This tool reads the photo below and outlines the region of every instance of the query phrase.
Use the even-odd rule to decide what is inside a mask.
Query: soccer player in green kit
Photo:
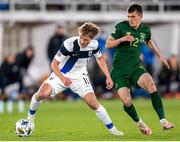
[[[167,130],[173,128],[174,128],[174,124],[173,124],[166,119],[162,102],[160,95],[158,92],[154,82],[151,76],[145,69],[142,64],[140,59],[141,47],[141,43],[146,43],[153,51],[158,57],[161,63],[169,69],[169,65],[166,60],[161,54],[151,39],[151,33],[150,28],[141,22],[143,15],[143,11],[141,6],[137,4],[132,4],[128,9],[128,21],[124,21],[117,24],[116,25],[113,31],[106,41],[106,48],[113,48],[113,46],[115,50],[114,57],[114,61],[111,74],[113,80],[119,97],[122,100],[124,109],[137,125],[143,134],[148,135],[152,134],[151,130],[142,120],[138,115],[132,102],[131,96],[130,94],[131,86],[139,87],[143,88],[148,91],[151,97],[152,104],[154,109],[159,117],[162,128]]]

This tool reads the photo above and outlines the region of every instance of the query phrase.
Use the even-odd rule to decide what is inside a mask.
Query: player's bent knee
[[[124,100],[123,102],[124,106],[129,107],[132,105],[132,101],[130,100]]]
[[[128,97],[121,98],[122,101],[124,105],[128,107],[132,105],[132,101],[131,97],[127,96]]]
[[[35,94],[35,98],[39,101],[40,101],[46,98],[44,95],[43,91],[39,91]]]
[[[94,110],[97,110],[99,108],[99,104],[97,100],[92,99],[87,102],[87,103],[90,108]]]
[[[99,108],[99,103],[96,98],[94,93],[89,93],[85,95],[84,99],[85,101],[91,109],[96,110]]]
[[[147,87],[147,91],[150,93],[154,93],[153,92],[157,91],[157,89],[154,83],[152,83]]]
[[[38,96],[43,98],[47,98],[50,97],[52,90],[52,89],[48,84],[44,84],[39,90],[38,92]]]
[[[88,105],[92,108],[90,109],[97,110],[99,107],[99,103],[95,103],[97,104],[92,104]]]

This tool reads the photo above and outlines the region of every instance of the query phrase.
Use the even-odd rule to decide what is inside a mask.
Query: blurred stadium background
[[[152,68],[152,74],[160,90],[162,97],[180,99],[180,22],[180,0],[87,0],[12,0],[0,0],[0,65],[4,62],[6,58],[12,54],[16,55],[23,52],[27,47],[32,46],[34,49],[34,58],[23,74],[24,93],[30,98],[45,78],[50,74],[51,70],[49,64],[47,53],[47,48],[51,37],[55,34],[56,28],[60,26],[64,30],[64,34],[67,36],[77,35],[77,27],[84,22],[89,21],[94,22],[100,26],[102,32],[97,39],[105,40],[112,30],[112,27],[119,21],[126,20],[127,16],[126,9],[130,4],[135,3],[142,5],[144,12],[143,22],[151,26],[152,34],[152,38],[165,57],[168,58],[172,68],[171,72],[167,72],[160,64],[156,57],[155,57],[145,49],[141,57],[145,65],[149,63]],[[93,77],[93,73],[98,73],[92,60],[88,65],[95,89],[99,98],[108,99],[116,98],[116,95],[114,91],[109,91],[105,90],[105,86],[103,84],[104,79],[102,75],[97,76]],[[18,94],[17,84],[11,83],[6,89],[5,93],[9,97],[5,98],[12,100],[17,98]],[[143,97],[148,98],[147,93],[142,90],[138,90],[134,89],[133,97]],[[71,92],[67,91],[65,97],[61,94],[59,98],[61,99],[71,99],[75,100],[78,98]],[[102,44],[102,50],[106,57],[111,57]],[[111,67],[111,60],[108,66]],[[11,108],[8,112],[12,112]],[[103,80],[100,82],[97,80]]]
[[[69,36],[76,35],[77,33],[76,29],[79,24],[86,21],[93,21],[99,25],[106,35],[102,35],[107,37],[112,30],[113,25],[118,21],[127,19],[126,9],[130,4],[135,3],[141,4],[144,10],[144,15],[143,22],[151,26],[152,30],[152,38],[160,49],[163,54],[168,58],[172,55],[175,55],[179,63],[180,57],[180,13],[180,1],[178,0],[105,0],[91,0],[87,1],[83,0],[0,0],[0,63],[11,53],[16,54],[20,52],[30,45],[34,46],[35,56],[28,69],[29,79],[24,78],[25,85],[31,85],[41,79],[45,75],[50,73],[50,69],[47,56],[47,48],[50,38],[54,33],[57,25],[61,24],[65,30],[65,34]],[[152,59],[153,69],[153,75],[158,83],[157,75],[160,71],[161,67],[157,60]]]

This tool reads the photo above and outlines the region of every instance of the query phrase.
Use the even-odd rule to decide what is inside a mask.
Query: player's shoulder
[[[96,39],[92,39],[94,40],[91,40],[90,44],[91,48],[96,49],[98,48],[98,41]]]
[[[149,30],[148,31],[150,30],[150,26],[144,23],[140,23],[142,24],[142,28],[145,30]]]
[[[116,28],[121,28],[125,26],[128,26],[128,22],[123,20],[124,21],[120,21],[117,23],[115,25]]]
[[[63,43],[65,48],[69,51],[72,51],[72,49],[73,51],[74,41],[78,39],[78,37],[74,36],[69,38],[68,38],[63,42],[65,43]]]

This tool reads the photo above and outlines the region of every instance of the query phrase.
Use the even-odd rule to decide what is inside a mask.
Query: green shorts
[[[138,83],[137,85],[138,80],[142,74],[147,73],[146,69],[142,66],[144,65],[139,65],[137,66],[131,71],[130,72],[123,75],[119,74],[121,75],[118,74],[118,70],[114,70],[111,74],[112,79],[115,85],[115,89],[118,90],[119,88],[126,87],[130,89],[131,89],[132,86],[134,86],[138,88],[139,88]]]

